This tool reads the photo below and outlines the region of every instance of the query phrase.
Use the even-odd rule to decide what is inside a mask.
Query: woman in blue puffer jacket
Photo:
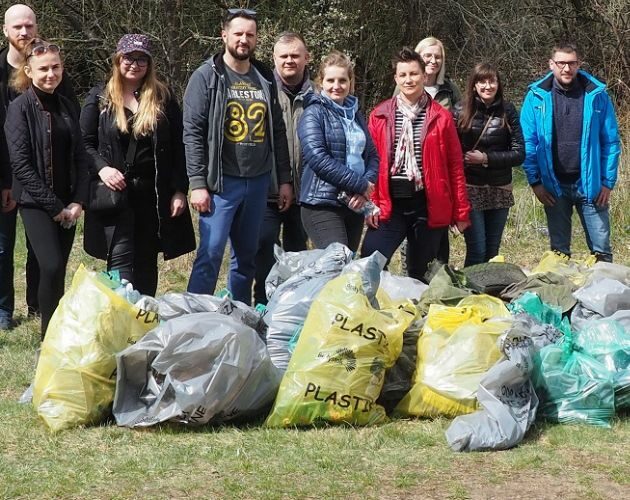
[[[365,119],[358,110],[358,99],[351,94],[354,82],[353,64],[342,52],[334,51],[323,59],[319,69],[317,81],[320,94],[310,93],[304,97],[304,112],[298,127],[298,135],[301,143],[303,158],[303,168],[300,198],[302,222],[309,237],[317,248],[324,248],[334,242],[341,242],[355,252],[360,242],[364,221],[361,211],[372,193],[378,172],[378,155],[370,137]]]

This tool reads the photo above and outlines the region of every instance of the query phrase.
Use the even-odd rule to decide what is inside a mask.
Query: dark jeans
[[[280,212],[276,203],[267,203],[263,224],[260,231],[258,252],[256,256],[256,268],[254,290],[254,299],[255,303],[267,304],[267,299],[265,291],[265,281],[275,261],[274,254],[274,244],[280,245],[280,234],[282,229],[282,247],[285,251],[294,252],[306,250],[307,236],[301,221],[299,205],[294,204],[285,212]]]
[[[464,231],[464,235],[466,244],[466,256],[464,266],[468,266],[487,262],[492,258],[498,255],[502,236],[508,218],[509,208],[503,208],[501,209],[479,210],[471,210],[470,214],[471,226]]]
[[[158,276],[158,268],[157,263],[159,250],[157,204],[155,193],[151,184],[143,190],[129,189],[129,207],[120,213],[100,217],[104,227],[108,250],[107,270],[118,270],[121,278],[130,281],[136,290],[145,295],[154,296],[157,290]]]
[[[0,213],[0,319],[11,320],[14,312],[14,252],[16,236],[16,229],[17,209],[7,213]],[[38,297],[39,269],[35,256],[28,237],[26,237],[27,256],[26,269],[26,298],[29,314],[39,311]]]
[[[41,334],[43,339],[50,320],[58,304],[64,293],[64,283],[67,264],[74,238],[75,227],[64,229],[43,210],[35,208],[20,208],[20,212],[28,238],[31,243],[35,256],[39,265],[40,277],[38,292],[39,303],[41,311]]]
[[[358,248],[363,230],[364,220],[363,215],[354,212],[346,207],[333,207],[323,206],[301,205],[301,219],[308,236],[313,242],[316,248],[320,249],[324,249],[331,243],[338,242],[343,244],[348,247],[351,251],[356,252]]]
[[[391,216],[388,221],[381,221],[377,229],[369,228],[364,239],[361,251],[361,256],[366,257],[377,251],[384,255],[388,260],[388,264],[393,254],[406,237],[408,242],[406,256],[408,273],[410,277],[424,281],[424,276],[431,261],[437,258],[441,243],[447,228],[432,229],[427,226],[426,209],[422,207],[418,208],[406,202],[400,203],[395,199]]]

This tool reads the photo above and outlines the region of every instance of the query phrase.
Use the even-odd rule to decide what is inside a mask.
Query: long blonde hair
[[[433,46],[437,46],[440,48],[442,55],[442,62],[440,70],[437,77],[436,83],[440,85],[444,84],[446,68],[445,70],[445,50],[443,45],[441,41],[434,37],[427,37],[420,41],[415,48],[415,52],[421,54],[423,50],[429,47]]]
[[[164,110],[164,104],[170,94],[168,87],[158,80],[153,62],[153,58],[149,56],[149,62],[144,80],[139,90],[140,94],[139,106],[133,121],[132,133],[136,137],[149,134],[155,129],[160,115]],[[125,112],[123,92],[123,78],[119,68],[123,54],[119,52],[114,55],[111,76],[106,85],[104,94],[105,100],[105,108],[113,114],[116,127],[123,132],[129,132],[127,118]]]

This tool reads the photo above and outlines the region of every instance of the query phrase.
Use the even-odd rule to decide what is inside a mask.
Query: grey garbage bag
[[[579,289],[573,293],[574,297],[586,308],[599,314],[605,318],[620,310],[626,310],[630,309],[630,287],[617,280],[609,278],[603,278],[592,282]]]
[[[291,355],[289,348],[290,341],[294,335],[303,325],[312,304],[317,295],[328,282],[339,275],[346,264],[352,260],[352,253],[345,245],[338,243],[333,243],[320,253],[315,260],[302,259],[305,266],[288,279],[279,285],[271,297],[264,316],[264,320],[268,327],[266,338],[268,350],[272,361],[282,372],[286,371]]]
[[[409,299],[415,302],[419,301],[422,295],[429,287],[429,285],[410,277],[394,275],[387,271],[381,271],[380,288],[393,300],[398,300]]]
[[[494,365],[481,380],[477,393],[477,398],[483,409],[474,413],[456,417],[446,431],[447,442],[453,451],[475,451],[508,449],[520,443],[536,417],[538,399],[530,379],[530,375],[533,365],[532,358],[541,348],[562,338],[562,333],[550,324],[541,324],[528,314],[520,313],[515,318],[512,326],[501,339],[501,347],[505,357]]]
[[[271,362],[264,343],[256,331],[231,317],[212,312],[185,315],[162,324],[137,342],[117,355],[117,376],[113,412],[119,426],[144,427],[167,421],[193,425],[222,422],[257,414],[273,402],[282,376]]]
[[[268,301],[277,288],[283,283],[293,276],[319,259],[325,250],[321,249],[316,249],[297,252],[286,252],[279,246],[274,244],[274,256],[276,261],[269,273],[265,281],[265,291]]]
[[[185,293],[169,293],[157,298],[158,311],[161,319],[167,321],[188,314],[207,312],[215,312],[232,317],[257,331],[261,335],[266,334],[266,325],[262,319],[262,314],[246,304],[232,299],[227,296],[221,297],[205,294]]]
[[[586,285],[604,278],[608,278],[616,280],[626,285],[630,285],[630,267],[618,264],[605,262],[597,262],[592,267],[585,283]]]

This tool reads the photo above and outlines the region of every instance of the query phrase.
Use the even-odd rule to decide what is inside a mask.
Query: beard
[[[19,51],[23,51],[26,45],[31,39],[32,38],[18,38],[8,37],[9,44]]]
[[[254,51],[248,47],[246,52],[244,54],[243,52],[239,53],[238,50],[238,45],[237,47],[233,47],[227,46],[226,49],[228,52],[234,59],[242,61],[248,60],[253,54]],[[241,45],[240,48],[246,48]]]

